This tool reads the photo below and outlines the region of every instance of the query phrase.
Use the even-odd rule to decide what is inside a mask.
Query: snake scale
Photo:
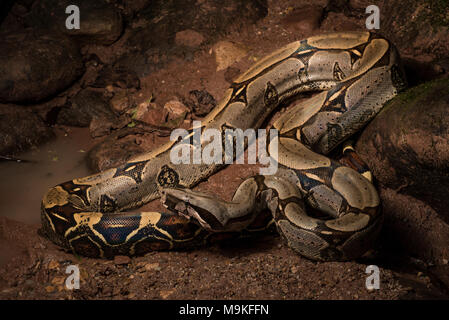
[[[371,32],[340,32],[315,36],[289,44],[259,61],[232,83],[224,98],[201,122],[201,129],[216,129],[223,133],[226,128],[247,129],[260,127],[277,106],[302,92],[319,91],[316,95],[295,105],[277,119],[271,127],[278,130],[277,172],[273,175],[258,175],[248,178],[241,183],[230,202],[189,189],[222,168],[224,164],[173,164],[170,160],[170,151],[178,141],[170,141],[152,152],[134,157],[123,165],[89,176],[62,183],[50,189],[41,201],[42,233],[55,243],[78,254],[94,257],[112,257],[116,255],[140,255],[149,251],[185,248],[247,232],[261,230],[273,224],[292,249],[308,258],[322,261],[355,259],[372,247],[382,224],[379,196],[362,164],[356,160],[352,168],[325,156],[358,131],[379,112],[383,105],[405,87],[406,82],[397,51],[388,40]],[[171,212],[129,212],[131,208],[136,208],[158,197]],[[272,141],[268,141],[268,152],[271,152]],[[358,159],[349,148],[352,159]],[[207,141],[201,140],[202,146],[207,145]],[[312,215],[310,210],[322,213]]]

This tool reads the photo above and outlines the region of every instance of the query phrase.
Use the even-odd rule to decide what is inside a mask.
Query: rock
[[[73,97],[69,99],[65,106],[61,108],[57,116],[57,123],[67,125],[73,126],[86,127],[90,125],[90,123],[94,117],[102,117],[110,119],[115,119],[115,114],[110,108],[108,103],[101,92],[88,89],[84,89]]]
[[[102,0],[92,1],[82,1],[76,2],[69,0],[40,0],[33,6],[30,20],[34,25],[49,32],[53,32],[56,30],[65,35],[67,35],[82,43],[91,43],[107,45],[111,44],[119,38],[123,30],[123,24],[122,17],[119,11],[117,10],[106,1]],[[67,7],[74,4],[78,6],[80,13],[80,29],[66,29],[66,20],[70,15],[65,13]]]
[[[199,43],[202,35],[204,42],[213,42],[224,34],[237,28],[248,26],[267,15],[268,11],[266,0],[250,0],[246,1],[230,0],[223,1],[215,0],[200,1],[194,0],[185,0],[181,2],[173,0],[166,1],[150,1],[143,9],[138,12],[138,23],[132,24],[133,28],[130,32],[126,45],[132,51],[124,53],[120,61],[120,65],[136,72],[137,76],[145,76],[162,68],[175,57],[187,60],[191,58],[198,47],[193,45]],[[193,35],[191,31],[185,32],[187,30],[195,30],[199,35]],[[192,7],[196,10],[185,10]],[[192,43],[192,46],[186,45],[186,43]]]
[[[166,121],[168,113],[167,109],[163,108],[161,109],[157,104],[150,102],[144,102],[139,104],[132,118],[135,120],[139,121],[155,126],[159,126],[163,125]]]
[[[201,117],[206,115],[215,107],[217,103],[214,97],[205,90],[193,90],[189,92],[189,96],[184,100],[184,104],[190,107],[193,111],[196,116]]]
[[[225,72],[224,74],[225,80],[229,83],[233,83],[234,79],[236,79],[239,75],[241,73],[240,69],[233,67],[228,67]]]
[[[368,126],[363,132],[357,144],[357,151],[371,169],[375,177],[383,186],[414,197],[427,203],[438,212],[445,221],[449,222],[449,157],[449,116],[447,112],[449,108],[449,78],[426,83],[410,89],[401,94],[388,104]]]
[[[203,35],[202,34],[190,29],[186,30],[185,30],[177,32],[175,36],[175,42],[177,45],[181,45],[191,47],[197,47],[201,45],[204,41],[205,39]]]
[[[124,128],[110,134],[107,138],[96,145],[88,152],[87,157],[88,167],[94,172],[99,172],[114,167],[116,167],[126,162],[131,157],[144,152],[144,150],[136,141],[135,137],[145,133],[141,128],[134,127],[136,128]]]
[[[106,84],[105,88],[108,93],[114,93],[115,89],[114,89],[113,85],[109,85],[111,84],[107,85]]]
[[[380,187],[380,194],[383,212],[385,217],[384,226],[379,238],[384,248],[389,248],[397,252],[405,252],[415,257],[431,262],[437,263],[444,259],[449,259],[449,225],[442,219],[440,215],[427,204],[411,196],[400,193],[388,188]]]
[[[127,110],[130,106],[130,102],[128,94],[126,91],[119,91],[114,94],[114,95],[112,99],[110,100],[110,104],[113,110],[120,114]]]
[[[160,271],[161,269],[159,265],[159,263],[149,263],[144,266],[144,267],[146,271]]]
[[[55,137],[54,133],[51,128],[49,128],[39,116],[31,111],[20,106],[4,105],[0,105],[0,154],[5,155],[10,155],[24,151],[34,146],[37,146]]]
[[[0,15],[0,25],[5,22],[3,21],[12,15],[7,14],[11,11],[13,11],[13,6],[15,5],[15,1],[4,1],[0,4],[2,5],[1,8],[2,9]],[[8,21],[7,19],[6,22]]]
[[[371,0],[349,0],[349,4],[352,8],[359,9],[363,9],[364,12],[369,5],[376,4]]]
[[[47,293],[51,293],[55,291],[55,287],[53,286],[47,286],[46,285],[45,290]]]
[[[136,294],[134,293],[130,293],[127,295],[127,299],[134,299],[136,296]]]
[[[386,244],[397,246],[402,250],[426,260],[437,261],[449,257],[449,200],[449,116],[447,112],[449,105],[449,79],[442,79],[423,84],[405,91],[388,103],[362,133],[356,145],[356,149],[361,158],[367,163],[378,183],[385,217],[383,240]]]
[[[104,136],[108,134],[111,130],[113,126],[112,122],[108,119],[104,117],[96,117],[95,115],[91,121],[89,126],[89,130],[93,138]]]
[[[48,269],[50,270],[54,270],[59,269],[60,265],[58,261],[56,260],[51,260],[48,264]]]
[[[112,120],[107,117],[101,116],[94,116],[89,126],[90,133],[93,138],[104,136],[109,134],[113,130],[119,129],[125,127],[131,120],[126,114],[116,119]]]
[[[365,21],[354,17],[348,17],[345,13],[341,12],[328,12],[327,16],[321,23],[320,29],[330,32],[354,31],[366,31]]]
[[[247,50],[242,46],[230,41],[220,41],[214,45],[213,50],[214,51],[217,65],[217,71],[223,70],[229,67],[240,60],[247,55]]]
[[[323,15],[323,7],[315,5],[307,5],[295,9],[284,18],[282,19],[281,23],[287,28],[294,32],[299,32],[307,35],[320,27],[320,23]]]
[[[140,87],[140,80],[136,73],[131,70],[118,66],[105,66],[99,73],[96,79],[92,85],[92,87],[102,88],[106,88],[110,85],[124,89],[128,89],[132,88],[139,89]]]
[[[444,61],[437,61],[432,55],[421,54],[416,56],[410,57],[403,57],[402,60],[406,74],[408,80],[409,86],[415,86],[421,83],[435,79],[439,77],[445,73],[445,69],[449,71],[449,67],[443,67]]]
[[[58,276],[54,278],[51,281],[52,284],[55,285],[60,286],[58,285],[63,285],[65,283],[66,277],[64,276]]]
[[[418,2],[411,0],[403,1],[385,1],[381,9],[381,29],[386,37],[390,39],[398,48],[402,55],[417,56],[424,54],[429,54],[437,59],[446,59],[449,55],[449,43],[447,40],[449,36],[449,17],[446,12],[449,12],[449,2],[445,1],[424,1]]]
[[[25,15],[28,11],[28,8],[22,4],[16,3],[11,10],[11,11],[14,15],[21,16],[21,17]]]
[[[173,289],[170,290],[162,290],[160,291],[160,295],[162,299],[166,299],[176,291]]]
[[[25,7],[26,7],[27,10],[30,10],[32,6],[35,1],[36,0],[19,0],[15,1],[17,5],[18,4],[19,4]]]
[[[167,110],[168,114],[168,120],[172,120],[179,119],[181,116],[183,121],[186,115],[190,110],[181,102],[177,100],[171,100],[164,105],[164,109]]]
[[[114,263],[117,265],[126,265],[130,263],[131,262],[131,258],[128,256],[121,256],[119,255],[114,257]]]
[[[220,1],[216,0],[208,1],[186,0],[182,2],[171,0],[167,1],[157,1],[149,2],[145,8],[139,11],[139,16],[142,22],[141,27],[134,29],[127,43],[132,47],[142,52],[157,48],[167,47],[169,55],[176,54],[177,48],[166,44],[174,42],[178,44],[186,45],[185,38],[190,42],[193,38],[197,44],[202,37],[206,40],[215,39],[221,35],[239,26],[245,26],[253,23],[267,15],[268,11],[266,1],[251,0],[243,2],[236,0],[232,0]],[[185,10],[190,7],[195,7],[197,10]],[[153,18],[158,16],[158,20]]]
[[[2,76],[0,79],[0,101],[21,103],[25,102],[29,103],[38,101],[49,97],[60,92],[69,86],[84,73],[84,68],[78,47],[66,38],[58,38],[48,35],[38,35],[28,31],[5,34],[0,37],[0,73]]]
[[[166,55],[165,50],[169,50],[164,46],[161,50],[152,49],[148,49],[149,51],[142,52],[134,50],[125,54],[117,60],[114,64],[114,69],[119,70],[125,70],[131,74],[135,74],[137,77],[141,78],[146,76],[160,67],[165,65],[168,60]]]

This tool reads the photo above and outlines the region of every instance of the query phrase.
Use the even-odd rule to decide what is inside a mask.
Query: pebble
[[[309,5],[294,9],[291,13],[290,13],[282,20],[282,24],[286,27],[297,32],[298,30],[306,34],[310,33],[314,30],[318,29],[320,25],[321,18],[323,14],[323,8],[319,6],[313,5]]]
[[[54,260],[51,260],[48,264],[48,269],[52,270],[59,269],[60,265],[58,261]]]
[[[136,294],[134,293],[129,293],[127,297],[129,299],[131,299],[135,298]]]
[[[60,285],[64,284],[65,280],[65,277],[63,276],[58,276],[54,278],[53,278],[51,282],[54,285]]]
[[[131,258],[128,256],[121,256],[119,255],[114,257],[114,263],[117,265],[126,265],[130,263],[131,262]]]
[[[150,102],[144,102],[139,104],[132,118],[139,121],[152,125],[158,126],[166,122],[167,114],[168,114],[166,109],[161,109],[157,104]]]
[[[193,30],[189,29],[188,29],[176,33],[175,38],[175,43],[178,45],[182,45],[190,47],[196,47],[200,45],[204,42],[205,39],[203,35]]]
[[[351,7],[358,9],[364,9],[370,5],[373,4],[371,0],[349,0],[349,3]]]
[[[155,270],[156,271],[160,271],[161,269],[159,265],[159,263],[150,263],[145,265],[145,270],[147,271],[151,271]]]
[[[46,286],[45,289],[46,292],[49,293],[53,292],[55,289],[55,287],[51,286]]]
[[[175,290],[173,289],[171,290],[162,290],[160,291],[160,295],[162,298],[163,299],[167,299],[171,294],[175,292]]]
[[[189,112],[189,110],[182,102],[175,100],[171,100],[164,105],[164,109],[166,109],[169,114],[169,119],[175,119],[188,112]]]
[[[121,113],[125,110],[130,106],[130,103],[129,98],[125,91],[121,92],[117,92],[114,96],[110,101],[111,108],[118,112]]]
[[[224,70],[240,60],[247,55],[247,50],[243,48],[243,46],[237,44],[229,41],[220,41],[212,48],[215,54],[217,66],[217,71]]]
[[[33,248],[36,249],[46,249],[46,246],[41,243],[37,243],[39,244],[34,245]]]

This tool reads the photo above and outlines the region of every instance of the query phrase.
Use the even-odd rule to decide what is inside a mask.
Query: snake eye
[[[268,81],[264,96],[264,102],[266,106],[272,106],[277,105],[278,101],[278,93],[276,89],[272,83]]]

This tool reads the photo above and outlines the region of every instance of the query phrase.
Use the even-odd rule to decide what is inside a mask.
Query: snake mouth
[[[183,201],[174,196],[165,190],[160,190],[160,200],[163,206],[169,210],[174,211],[172,212],[177,212],[178,214],[185,215],[185,214],[187,207],[186,203]]]
[[[161,190],[160,192],[161,198],[161,202],[164,207],[173,212],[174,212],[190,221],[191,220],[197,222],[200,226],[209,231],[214,231],[210,224],[205,221],[201,216],[199,212],[187,201],[185,201],[172,194],[169,190]]]

